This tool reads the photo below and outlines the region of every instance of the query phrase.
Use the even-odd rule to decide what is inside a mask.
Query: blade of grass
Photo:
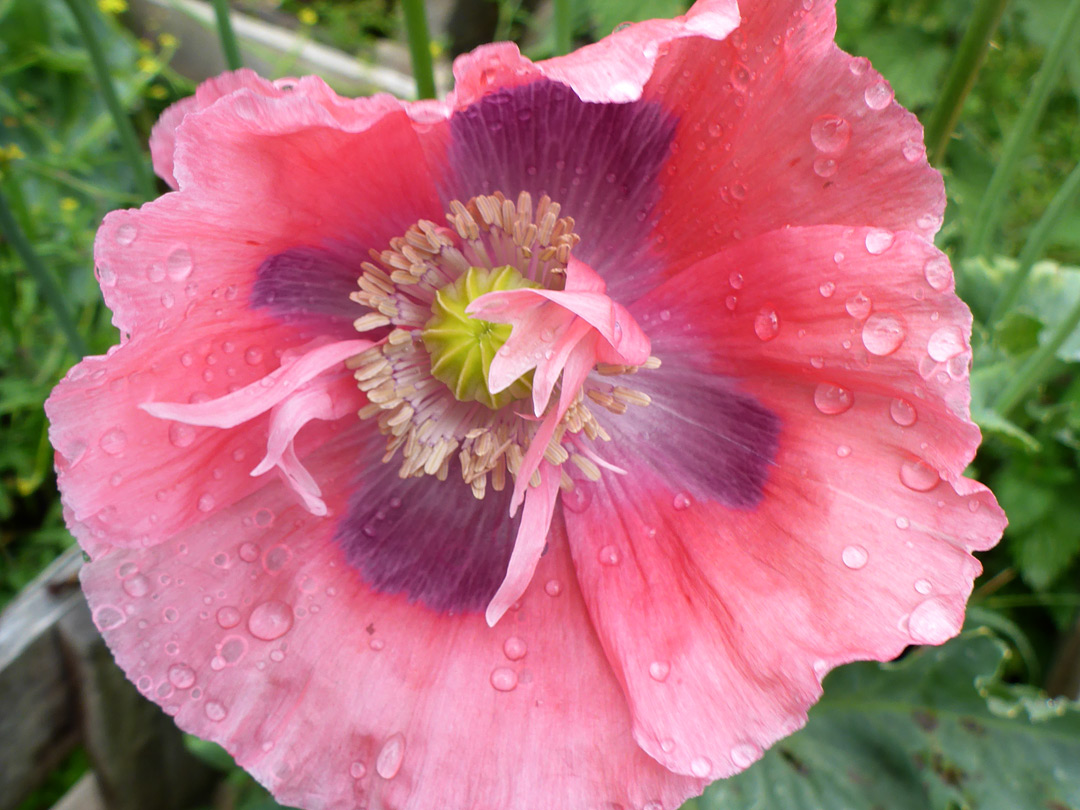
[[[980,204],[965,251],[967,256],[985,255],[990,245],[991,233],[997,224],[1010,182],[1024,152],[1031,142],[1031,137],[1059,77],[1069,45],[1074,42],[1080,19],[1080,0],[1071,0],[1062,18],[1056,35],[1036,76],[1033,88],[1009,134],[996,168]]]
[[[402,0],[407,35],[414,78],[417,88],[417,97],[421,99],[435,98],[435,90],[430,37],[423,0]]]
[[[76,326],[75,322],[59,287],[37,255],[22,229],[15,219],[7,203],[6,197],[0,191],[0,232],[18,255],[35,282],[40,292],[51,309],[75,356],[81,358],[89,352]]]
[[[1061,217],[1065,213],[1080,190],[1080,163],[1078,163],[1058,190],[1048,207],[1031,232],[1018,258],[1018,267],[992,311],[989,323],[993,324],[1013,306],[1036,261],[1042,256],[1053,229]]]
[[[99,88],[108,108],[120,137],[121,143],[135,174],[140,193],[147,199],[156,197],[156,186],[145,156],[139,146],[134,129],[128,116],[122,107],[112,82],[108,67],[101,44],[94,30],[93,21],[85,0],[64,0],[75,19],[85,46],[90,57]]]
[[[1056,328],[1049,339],[1038,348],[1025,363],[1018,374],[1014,376],[995,400],[992,406],[994,411],[1003,416],[1007,416],[1023,399],[1031,389],[1043,381],[1056,362],[1056,353],[1080,324],[1080,301],[1078,301],[1062,322]]]
[[[569,53],[572,48],[572,10],[570,0],[555,0],[554,4],[555,26],[556,55]]]
[[[939,166],[943,160],[950,139],[960,115],[966,98],[985,59],[991,40],[1009,0],[979,0],[968,28],[963,37],[941,93],[927,125],[925,135],[929,160],[932,165]]]
[[[219,38],[227,66],[231,70],[237,70],[243,66],[241,52],[232,25],[228,0],[212,0]]]

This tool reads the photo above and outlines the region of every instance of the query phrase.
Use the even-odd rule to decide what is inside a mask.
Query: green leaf
[[[589,0],[586,4],[590,21],[599,36],[605,36],[610,33],[623,22],[634,22],[654,18],[668,18],[685,13],[689,4],[683,0]]]
[[[1049,700],[1029,689],[1006,686],[999,678],[1008,649],[985,630],[960,636],[943,647],[918,649],[896,664],[859,663],[838,669],[826,681],[824,698],[811,712],[807,728],[774,747],[746,773],[712,785],[698,805],[701,810],[819,810],[1017,810],[1021,808],[1056,810],[1080,806],[1080,710],[1073,704]]]

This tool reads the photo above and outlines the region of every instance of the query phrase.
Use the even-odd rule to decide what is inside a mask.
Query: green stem
[[[5,196],[0,191],[0,232],[18,255],[34,280],[40,292],[52,310],[60,327],[64,334],[73,353],[80,358],[89,352],[76,326],[75,322],[59,287],[38,256],[10,210]]]
[[[1013,306],[1036,261],[1041,256],[1054,228],[1080,190],[1080,162],[1071,172],[1057,192],[1046,210],[1031,232],[1018,258],[1018,267],[999,299],[992,312],[989,323],[993,324]]]
[[[938,167],[942,163],[948,144],[962,110],[964,102],[984,61],[992,38],[1009,0],[979,0],[969,26],[962,40],[937,103],[929,119],[925,135],[930,163]]]
[[[1035,351],[1018,374],[1014,376],[1004,390],[998,396],[991,407],[1000,415],[1007,416],[1016,405],[1020,403],[1030,390],[1043,380],[1056,361],[1056,353],[1080,324],[1080,301],[1078,301],[1054,331],[1050,338]]]
[[[572,48],[572,13],[570,0],[554,0],[555,29],[555,43],[556,55],[569,53]]]
[[[966,256],[985,255],[989,247],[992,229],[996,226],[1012,176],[1019,165],[1022,154],[1032,141],[1031,137],[1058,79],[1069,44],[1074,38],[1080,18],[1080,0],[1071,0],[1060,21],[1057,33],[1036,76],[1034,85],[1010,133],[988,187],[982,198],[967,246]]]
[[[120,138],[122,146],[134,171],[139,191],[147,200],[156,196],[156,185],[138,141],[130,119],[123,108],[114,88],[102,47],[93,28],[93,22],[85,0],[65,0],[75,19],[92,64],[100,90],[112,117]]]
[[[228,0],[212,0],[219,38],[227,66],[231,70],[237,70],[244,66],[239,46],[232,25]]]
[[[435,97],[435,88],[430,37],[423,0],[402,0],[409,47],[414,77],[417,88],[417,97],[422,99]]]

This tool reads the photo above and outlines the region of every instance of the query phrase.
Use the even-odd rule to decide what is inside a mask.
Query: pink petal
[[[305,352],[291,363],[285,364],[262,379],[223,397],[210,401],[186,404],[163,402],[148,402],[139,404],[143,410],[160,419],[173,420],[184,424],[228,428],[235,427],[269,410],[290,395],[294,390],[307,383],[323,372],[362,352],[373,345],[372,341],[358,339],[327,344]]]
[[[486,609],[485,618],[489,626],[494,627],[515,602],[522,596],[532,579],[541,555],[547,545],[548,534],[559,490],[560,474],[556,467],[545,462],[539,466],[541,477],[540,486],[526,488],[524,510],[505,578]]]
[[[495,43],[458,57],[454,62],[455,96],[459,107],[468,105],[492,89],[516,86],[541,76],[568,84],[583,101],[624,102],[638,99],[661,50],[670,43],[681,38],[707,38],[721,41],[739,25],[739,12],[735,0],[699,0],[686,15],[670,19],[651,20],[627,26],[596,43],[576,50],[570,54],[534,64],[523,57],[513,43]]]
[[[669,270],[681,268],[730,244],[780,227],[825,224],[845,224],[911,231],[931,238],[941,225],[945,196],[941,177],[926,161],[921,127],[915,117],[892,101],[892,90],[865,59],[856,59],[834,46],[835,17],[833,2],[816,2],[809,11],[797,0],[740,2],[743,21],[737,32],[722,42],[678,41],[660,59],[643,95],[678,116],[677,150],[668,161],[656,232]]]
[[[607,806],[674,808],[704,782],[667,772],[630,740],[628,710],[585,614],[560,523],[553,527],[549,552],[538,561],[533,584],[494,631],[478,615],[450,616],[373,593],[359,581],[331,540],[334,521],[315,518],[293,503],[283,485],[274,484],[161,546],[144,550],[114,550],[84,566],[82,577],[95,620],[127,675],[186,730],[223,745],[285,804],[320,810],[352,810],[356,807],[464,807],[481,810],[531,806],[538,794],[552,810]],[[316,460],[334,484],[324,490],[331,512],[343,510],[357,446],[344,441]],[[544,740],[544,756],[535,756],[535,741]]]
[[[970,316],[940,272],[941,254],[919,237],[898,233],[888,242],[876,229],[792,228],[744,242],[679,274],[635,307],[659,357],[684,357],[716,375],[717,385],[731,379],[780,418],[780,442],[757,508],[731,509],[687,495],[619,440],[619,419],[611,420],[613,439],[604,455],[630,469],[627,477],[606,477],[565,511],[575,566],[598,634],[627,694],[635,720],[635,739],[662,764],[679,772],[716,778],[741,771],[774,741],[801,726],[827,669],[853,659],[892,659],[909,644],[940,643],[959,631],[973,579],[982,568],[970,552],[993,547],[1005,526],[1004,516],[986,487],[961,477],[980,439],[967,411]],[[714,282],[737,270],[744,277],[733,313]],[[683,392],[691,409],[694,391]]]

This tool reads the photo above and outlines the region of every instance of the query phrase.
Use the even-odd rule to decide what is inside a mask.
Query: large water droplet
[[[498,667],[491,672],[490,681],[492,687],[501,692],[509,692],[515,689],[518,683],[518,675],[514,670],[508,667]]]
[[[138,574],[130,578],[124,580],[122,584],[125,592],[130,596],[134,598],[139,598],[148,594],[151,588],[150,581],[143,574]]]
[[[810,137],[815,148],[824,153],[838,153],[847,148],[851,138],[851,127],[848,121],[842,117],[831,115],[821,115],[811,124]]]
[[[868,552],[864,547],[857,545],[851,545],[844,548],[841,555],[843,564],[848,568],[854,570],[858,570],[864,567],[868,561]]]
[[[823,298],[830,298],[835,293],[836,285],[830,281],[822,283],[819,287],[819,292]]]
[[[961,353],[965,349],[963,336],[958,327],[948,326],[936,330],[931,336],[928,342],[927,350],[930,357],[937,362],[944,362],[952,357]]]
[[[907,400],[900,398],[895,398],[890,404],[890,416],[896,424],[905,427],[913,425],[917,420],[917,413],[915,407]]]
[[[277,601],[267,601],[255,607],[248,619],[248,631],[256,638],[267,641],[272,641],[286,634],[291,628],[293,624],[293,612],[291,606],[283,602]]]
[[[95,625],[102,632],[110,630],[120,626],[126,622],[126,617],[123,611],[112,605],[104,605],[97,608],[93,611],[92,618]]]
[[[903,343],[906,336],[906,327],[901,317],[897,314],[877,312],[869,316],[864,324],[862,332],[862,341],[867,351],[876,356],[887,356],[897,351]]]
[[[102,450],[109,455],[115,456],[122,454],[126,446],[127,440],[126,432],[118,428],[113,428],[102,435],[99,444]]]
[[[882,229],[873,229],[868,232],[865,237],[865,245],[868,252],[875,255],[881,254],[887,251],[894,243],[895,239],[895,235],[890,231]]]
[[[813,397],[815,405],[820,412],[827,415],[837,415],[845,412],[851,408],[854,400],[851,392],[843,387],[828,383],[820,383],[815,389]]]
[[[944,291],[949,287],[952,282],[953,274],[947,257],[943,256],[937,256],[928,260],[924,266],[924,274],[927,282],[935,291]]]
[[[217,701],[208,701],[205,705],[204,710],[207,718],[214,722],[219,722],[225,719],[227,715],[227,710],[223,704]]]
[[[188,689],[195,683],[196,675],[193,669],[189,666],[183,663],[178,663],[171,666],[167,672],[167,676],[171,684],[178,689]]]
[[[712,773],[712,763],[707,757],[698,757],[693,759],[690,766],[693,774],[699,778],[706,778]]]
[[[385,779],[391,779],[395,777],[401,768],[405,750],[405,741],[402,734],[396,733],[387,739],[377,755],[375,768],[378,775]]]
[[[761,310],[756,317],[754,323],[754,331],[758,338],[763,341],[769,341],[776,337],[780,329],[780,321],[777,312],[772,307],[766,307]]]
[[[860,292],[850,298],[845,304],[845,308],[849,315],[859,320],[863,320],[870,314],[872,307],[872,301],[864,294]]]
[[[918,643],[927,644],[940,644],[955,635],[956,629],[948,607],[940,599],[932,598],[924,601],[913,610],[908,620],[908,629],[912,639]]]
[[[902,483],[910,489],[921,492],[930,491],[937,485],[940,479],[938,472],[924,460],[919,459],[911,461],[906,461],[901,464],[899,476]]]
[[[170,443],[179,448],[190,446],[194,441],[196,433],[195,428],[190,425],[178,422],[173,422],[169,427],[169,437]]]
[[[119,226],[115,233],[115,237],[118,244],[126,246],[133,243],[137,235],[137,227],[131,223],[126,223]]]
[[[193,266],[193,260],[190,252],[187,248],[181,247],[172,251],[169,255],[166,261],[166,270],[168,277],[174,281],[181,281],[187,278],[191,274]]]
[[[659,682],[666,681],[670,671],[670,664],[665,661],[654,661],[650,663],[648,670],[650,677]]]
[[[545,585],[545,592],[548,596],[555,597],[559,596],[562,591],[562,584],[556,579],[549,579]]]
[[[892,102],[894,95],[893,91],[889,84],[884,80],[880,80],[867,87],[864,93],[864,99],[868,107],[874,110],[881,110],[886,108]]]
[[[834,176],[838,170],[838,164],[836,160],[831,158],[822,157],[816,159],[812,165],[814,173],[821,178],[828,178]]]
[[[581,513],[591,504],[592,498],[591,489],[581,481],[575,483],[574,490],[560,492],[560,500],[564,508],[574,513]]]
[[[519,660],[527,654],[527,645],[521,638],[514,636],[510,636],[504,643],[503,648],[505,656],[510,660]]]
[[[732,762],[737,768],[744,769],[748,767],[758,758],[759,752],[755,746],[748,744],[741,744],[734,747],[730,754]]]
[[[225,606],[218,610],[216,616],[217,623],[224,629],[229,629],[239,624],[241,620],[240,612],[237,608],[230,606]]]

